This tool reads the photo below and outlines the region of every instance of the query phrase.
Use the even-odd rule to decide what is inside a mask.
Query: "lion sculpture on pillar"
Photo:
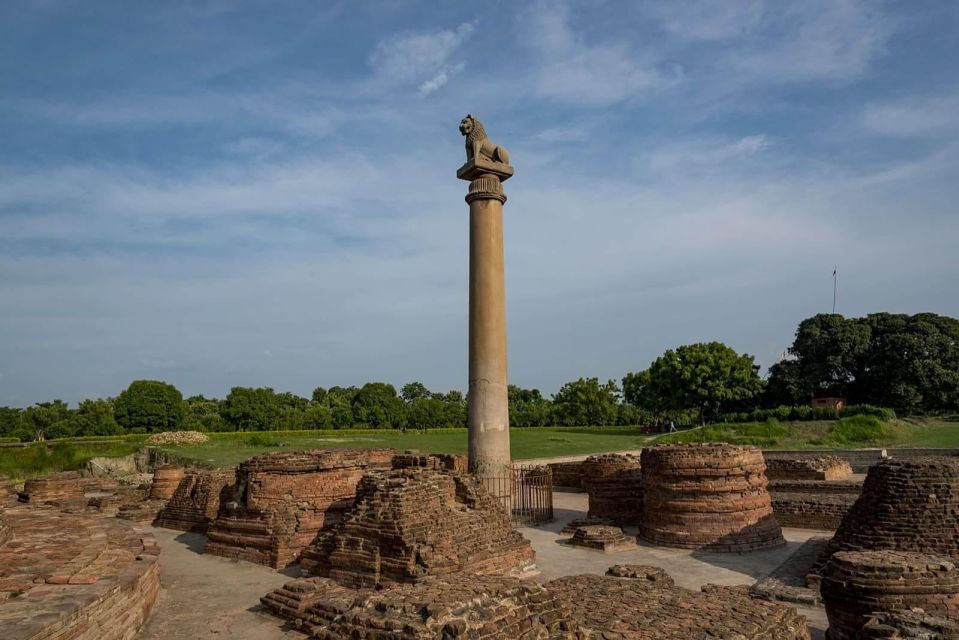
[[[460,121],[459,130],[465,137],[465,144],[467,161],[474,160],[478,158],[485,158],[493,162],[509,164],[509,152],[503,147],[492,143],[487,136],[484,126],[479,119],[468,114]]]

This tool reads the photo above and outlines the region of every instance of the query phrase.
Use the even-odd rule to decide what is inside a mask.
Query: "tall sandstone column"
[[[487,480],[487,485],[495,495],[507,500],[511,492],[509,423],[508,406],[503,230],[503,204],[507,201],[501,183],[513,175],[507,151],[489,141],[480,121],[469,115],[460,122],[460,131],[466,138],[467,162],[457,172],[457,178],[470,181],[469,192],[466,197],[470,210],[469,319],[469,366],[468,447],[470,471]]]

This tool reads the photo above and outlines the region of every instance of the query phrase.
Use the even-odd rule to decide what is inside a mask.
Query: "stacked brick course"
[[[632,568],[638,579],[581,575],[560,578],[544,584],[547,591],[569,604],[572,613],[573,625],[582,637],[593,637],[614,640],[640,639],[685,640],[697,638],[722,638],[742,640],[809,640],[810,636],[804,618],[792,608],[751,599],[741,590],[712,588],[697,592],[673,586],[669,581],[648,578],[659,574],[655,567],[645,573]]]
[[[588,494],[588,517],[607,519],[618,525],[625,526],[635,525],[639,520],[642,512],[644,494],[639,460],[634,456],[626,454],[603,454],[588,457],[581,465],[582,485]]]
[[[114,519],[64,513],[55,509],[16,507],[6,512],[11,537],[0,545],[0,638],[8,640],[127,640],[134,637],[150,613],[160,588],[157,557],[159,550],[152,537],[137,532],[127,524]]]
[[[850,477],[853,473],[851,465],[845,460],[836,456],[792,458],[783,458],[771,456],[766,456],[766,474],[769,481],[780,480],[811,480],[826,481],[841,480]]]
[[[727,552],[742,552],[777,547],[785,544],[780,526],[773,515],[765,474],[765,464],[760,450],[754,447],[719,444],[685,444],[660,446],[644,449],[642,453],[642,468],[645,502],[640,528],[640,536],[651,543],[667,546]]]
[[[282,568],[295,561],[320,530],[337,522],[352,505],[359,479],[368,469],[389,468],[393,450],[333,449],[274,452],[254,457],[240,464],[236,472],[233,500],[221,504],[219,513],[207,532],[208,540],[203,552]]]
[[[181,481],[170,499],[161,511],[154,522],[154,526],[190,532],[205,533],[219,512],[221,502],[232,500],[235,477],[235,469],[203,470],[189,471]]]
[[[94,496],[87,501],[87,512],[108,516],[117,516],[121,508],[140,504],[147,498],[150,488],[149,484],[135,486],[125,485],[119,486],[111,493]]]
[[[422,467],[440,470],[468,472],[468,457],[461,454],[424,454],[413,450],[409,450],[401,454],[394,455],[392,459],[392,468]]]
[[[599,525],[587,525],[578,527],[574,530],[571,538],[567,540],[567,544],[608,552],[616,552],[631,549],[636,546],[635,538],[626,536],[620,527]]]
[[[856,501],[856,496],[849,494],[837,494],[833,495],[777,492],[773,492],[770,497],[774,515],[781,526],[832,531],[837,529],[845,515]]]
[[[152,482],[149,495],[149,499],[156,500],[169,500],[173,495],[181,481],[185,476],[187,471],[184,467],[169,465],[163,465],[157,467],[154,471]]]
[[[917,610],[951,619],[959,619],[959,569],[946,557],[895,551],[877,551],[859,552],[841,551],[833,555],[827,563],[821,583],[821,591],[830,625],[827,635],[828,640],[854,640],[873,614],[899,610]]]
[[[12,535],[12,531],[8,524],[6,517],[5,508],[1,501],[0,504],[0,545],[4,544]]]
[[[554,486],[577,488],[583,488],[582,480],[583,468],[583,461],[575,461],[573,462],[567,462],[549,463],[548,465],[553,474],[553,480]]]
[[[877,614],[867,623],[858,636],[858,640],[885,640],[889,639],[912,640],[959,640],[959,619],[933,615],[924,612],[902,611]]]
[[[370,587],[387,584],[416,582],[432,575],[446,575],[459,572],[478,574],[517,574],[531,569],[534,553],[528,541],[512,528],[510,514],[472,475],[421,468],[405,468],[367,474],[359,484],[355,505],[343,521],[320,534],[302,554],[301,567],[306,574],[329,577],[349,587]]]
[[[77,471],[67,471],[27,480],[24,485],[24,490],[18,494],[19,501],[36,505],[44,504],[65,506],[84,503],[85,484]]]

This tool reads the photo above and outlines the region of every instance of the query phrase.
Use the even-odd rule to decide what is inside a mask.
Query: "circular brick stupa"
[[[637,523],[642,512],[643,498],[642,480],[639,460],[634,456],[626,454],[602,454],[588,457],[581,465],[582,483],[588,494],[588,518],[598,520],[607,520],[622,526],[631,526]]]
[[[780,526],[773,515],[762,453],[757,447],[722,444],[683,444],[660,446],[644,449],[640,458],[645,496],[643,516],[640,522],[640,536],[651,543],[666,546],[724,552],[744,552],[778,547],[785,544]]]
[[[878,551],[866,552],[842,551],[833,555],[826,566],[821,585],[821,592],[830,625],[827,640],[856,640],[863,628],[874,615],[895,611],[919,611],[952,619],[959,619],[959,569],[946,557],[895,551]]]

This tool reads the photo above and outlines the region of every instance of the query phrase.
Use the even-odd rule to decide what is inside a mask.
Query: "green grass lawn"
[[[325,432],[315,435],[305,434],[287,435],[264,432],[237,435],[226,438],[219,437],[200,445],[159,447],[180,458],[194,460],[208,466],[231,466],[263,451],[340,447],[387,447],[402,451],[409,449],[440,453],[465,453],[467,449],[467,431],[463,429],[431,432],[402,432],[390,430],[345,433]],[[610,451],[640,449],[650,437],[635,429],[568,429],[533,428],[511,430],[511,450],[513,458],[517,460],[585,454]]]

